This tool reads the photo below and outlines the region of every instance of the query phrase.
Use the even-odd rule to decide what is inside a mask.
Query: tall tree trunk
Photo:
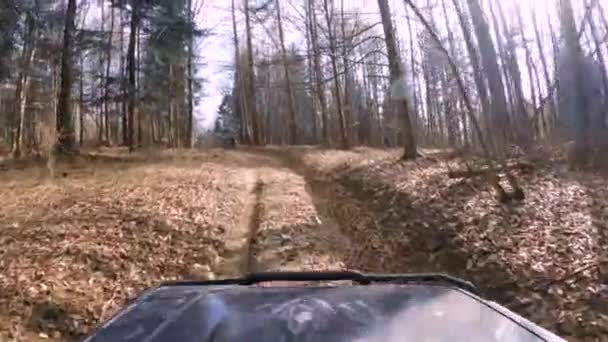
[[[426,114],[427,118],[427,125],[426,129],[427,135],[427,142],[433,142],[434,130],[434,108],[432,99],[433,93],[431,89],[430,73],[428,69],[426,61],[422,66],[423,72],[423,77],[425,89]]]
[[[495,24],[493,25],[498,54],[497,59],[501,61],[498,64],[504,83],[508,111],[510,119],[511,111],[515,112],[516,104],[517,100],[514,91],[513,81],[510,73],[509,64],[509,59],[507,51],[505,49],[505,43],[502,36],[499,22],[495,13],[493,2],[491,0],[489,8],[492,19]]]
[[[330,48],[330,58],[334,80],[334,88],[336,99],[337,110],[338,114],[342,148],[347,149],[349,148],[349,144],[343,107],[341,92],[340,79],[337,64],[337,50],[334,31],[335,27],[333,20],[333,0],[331,6],[332,10],[330,14],[330,8],[328,0],[324,0],[324,9],[328,30],[328,36]]]
[[[188,91],[187,106],[187,110],[188,114],[187,123],[185,142],[186,147],[190,148],[192,147],[193,125],[194,100],[193,87],[193,81],[194,73],[193,75],[194,37],[194,31],[191,31],[189,36],[188,43],[187,71],[187,78],[188,76],[187,85]],[[194,23],[193,2],[192,0],[188,0],[188,4],[189,18],[192,24]]]
[[[409,14],[406,18],[408,30],[410,46],[410,59],[412,76],[412,80],[415,80],[417,76],[417,70],[415,62],[414,38],[411,20]],[[416,133],[420,132],[419,131],[419,125],[418,121],[419,115],[418,116],[419,104],[419,95],[416,87],[414,86],[412,87],[413,99],[413,103],[414,101],[413,108],[414,112],[412,116],[413,116],[415,121],[413,125]],[[419,139],[419,133],[418,136]]]
[[[247,92],[247,108],[249,111],[248,115],[251,119],[253,131],[253,141],[254,145],[260,145],[264,144],[263,134],[262,130],[261,123],[258,117],[256,101],[255,76],[255,68],[253,56],[253,51],[252,36],[250,18],[250,10],[248,0],[243,0],[244,4],[244,8],[246,25],[247,56],[248,69]]]
[[[130,34],[127,53],[128,85],[128,117],[126,130],[127,130],[126,142],[129,147],[129,151],[133,151],[134,147],[134,120],[137,110],[136,77],[136,65],[135,52],[137,32],[140,20],[140,0],[134,0],[133,5],[130,23]]]
[[[590,119],[586,101],[584,78],[588,76],[581,73],[583,57],[576,26],[575,18],[570,0],[560,0],[561,35],[563,40],[563,47],[559,57],[559,105],[560,125],[565,135],[574,139],[574,144],[571,155],[571,160],[574,164],[585,165],[587,161],[590,148],[588,138]]]
[[[393,87],[398,85],[398,83],[405,85],[405,76],[402,70],[400,57],[396,45],[390,10],[387,0],[378,0],[378,3],[381,15],[388,55],[391,83]],[[404,148],[403,159],[413,159],[417,157],[417,147],[413,132],[409,114],[409,107],[407,94],[399,94],[402,98],[396,100],[397,109],[402,121],[403,127],[403,140]]]
[[[110,29],[109,36],[106,49],[106,57],[105,84],[104,88],[103,109],[103,114],[105,118],[106,126],[109,121],[109,112],[108,108],[110,85],[110,71],[112,55],[112,45],[114,29],[115,12],[114,5],[114,0],[110,0],[111,8],[111,12]],[[108,129],[107,125],[106,130]]]
[[[540,115],[541,122],[544,117],[541,112],[537,114],[537,105],[535,83],[533,75],[533,68],[536,68],[533,65],[532,55],[528,45],[528,41],[525,36],[523,21],[520,7],[517,7],[517,13],[519,32],[521,36],[522,41],[522,45],[524,49],[526,58],[526,64],[528,75],[532,105],[533,109],[533,117],[536,118]],[[537,131],[539,136],[543,128],[541,124]],[[537,125],[536,120],[532,124]]]
[[[448,34],[448,40],[450,55],[455,56],[456,54],[456,44],[452,30]],[[442,4],[443,14],[445,18],[446,22],[446,27],[452,27],[450,22],[446,4],[446,0],[442,0]],[[458,139],[461,135],[459,131],[457,123],[457,119],[455,118],[450,118],[451,124],[454,130],[458,131]],[[450,106],[456,111],[458,110],[458,100],[453,99],[450,95],[449,100],[451,100]],[[465,112],[461,111],[461,119],[463,127],[466,127],[466,116]],[[466,131],[463,135],[464,141],[463,141],[465,146],[468,145],[467,136],[466,138]],[[446,70],[446,74],[450,71]],[[450,75],[453,77],[455,75]]]
[[[545,80],[545,84],[547,88],[547,94],[548,98],[547,101],[549,105],[549,110],[550,116],[552,121],[555,121],[557,113],[555,100],[555,96],[553,94],[553,87],[545,54],[540,33],[537,22],[536,15],[534,8],[531,9],[532,21],[533,27],[535,35],[535,39],[541,63],[543,75]]]
[[[28,13],[26,19],[26,27],[27,31],[24,40],[23,50],[20,61],[21,67],[18,77],[15,98],[15,117],[16,121],[13,128],[15,132],[13,140],[13,158],[19,158],[24,147],[26,119],[26,109],[30,79],[28,75],[29,68],[35,57],[35,21],[32,13]]]
[[[275,3],[278,27],[280,44],[284,75],[286,82],[286,87],[289,115],[289,125],[290,141],[293,146],[298,143],[295,108],[294,103],[292,86],[291,82],[287,52],[285,45],[283,27],[281,15],[280,0],[276,0]]]
[[[321,62],[321,54],[318,39],[318,26],[315,5],[315,0],[308,0],[309,11],[311,16],[311,35],[313,55],[315,82],[316,91],[320,106],[322,123],[322,140],[324,144],[328,144],[330,137],[329,138],[328,122],[327,103],[325,95],[325,91],[323,83],[323,76]]]
[[[176,96],[175,67],[173,63],[169,63],[169,86],[168,99],[169,109],[170,127],[169,131],[170,137],[171,147],[179,147],[179,123],[178,116],[176,108]]]
[[[108,135],[108,119],[105,115],[103,107],[104,89],[103,71],[101,71],[99,75],[99,84],[96,83],[95,95],[98,97],[96,106],[99,116],[100,127],[99,134],[99,142],[101,143],[105,137],[107,143],[109,144]],[[100,29],[99,29],[101,33],[105,32],[105,25],[106,21],[105,14],[105,2],[102,1],[99,3],[100,7],[100,13],[101,17],[100,24]],[[104,69],[103,53],[99,53],[98,55],[99,67],[99,71]]]
[[[84,104],[83,106],[84,100],[84,55],[82,52],[80,55],[80,60],[79,67],[80,71],[79,80],[79,144],[82,148],[84,141]]]
[[[591,35],[593,40],[596,47],[596,51],[597,57],[599,64],[600,69],[602,73],[602,82],[604,93],[604,105],[608,103],[608,85],[608,80],[606,67],[604,55],[601,47],[604,42],[600,37],[592,15],[587,15],[587,22],[589,26]],[[585,0],[585,6],[590,7],[593,5],[589,3],[589,0]]]
[[[554,29],[550,18],[548,18],[548,26],[552,44],[553,60],[553,64],[554,68],[553,72],[555,76],[556,82],[555,91],[554,89],[555,94],[559,94],[559,88],[558,71],[560,48],[559,43],[559,39]],[[557,115],[555,120],[558,120]],[[559,102],[558,98],[556,102]]]
[[[473,38],[471,32],[468,22],[460,5],[459,0],[452,0],[457,14],[467,50],[473,71],[473,77],[481,105],[484,121],[489,132],[490,122],[491,118],[490,103],[488,96],[486,83],[483,75],[478,57],[478,52],[473,42]]]
[[[352,135],[351,129],[352,127],[352,112],[353,114],[352,101],[349,86],[350,86],[349,75],[349,69],[348,50],[350,46],[350,40],[346,36],[345,22],[344,9],[344,0],[341,0],[340,18],[342,42],[342,63],[344,71],[344,86],[343,109],[345,120],[345,127],[347,136],[350,140]]]
[[[529,123],[529,119],[526,108],[520,69],[517,58],[515,42],[507,24],[503,9],[500,1],[497,1],[498,12],[506,39],[507,45],[506,49],[507,61],[507,66],[513,83],[515,95],[515,101],[516,105],[514,109],[517,133],[517,137],[518,145],[528,149],[531,145],[533,136]]]
[[[141,59],[141,26],[137,32],[137,36],[136,49],[137,53],[136,64],[136,75],[137,85],[135,90],[136,94],[136,98],[138,98],[142,87],[141,82],[141,75],[140,71]],[[137,113],[137,122],[138,120],[137,129],[137,146],[141,148],[143,141],[142,133],[143,135],[143,118],[142,111],[138,110]]]
[[[319,143],[318,130],[318,120],[317,103],[315,99],[314,81],[314,68],[312,42],[312,30],[313,30],[310,10],[309,1],[307,1],[305,9],[306,31],[306,41],[307,61],[308,77],[308,81],[310,85],[309,90],[309,95],[311,99],[311,104],[312,134],[312,140],[313,144]]]
[[[546,112],[543,106],[534,101],[535,108],[534,113],[535,116],[538,116],[539,127],[542,131],[541,132],[541,136],[548,137],[550,129]],[[542,101],[541,97],[542,91],[540,78],[537,66],[533,61],[530,62],[535,79],[536,94],[538,94],[539,102]]]
[[[384,146],[384,141],[385,137],[384,132],[384,127],[383,116],[380,115],[379,104],[379,84],[377,76],[378,75],[374,74],[370,81],[372,90],[372,96],[374,109],[375,119],[375,124],[377,128],[378,134],[378,146]],[[373,52],[371,55],[371,67],[376,74],[378,67],[377,69],[378,61],[377,52]]]
[[[362,84],[365,101],[364,113],[368,113],[370,118],[365,121],[365,127],[362,121],[363,121],[363,117],[360,114],[359,119],[359,143],[369,146],[373,140],[373,133],[372,124],[374,117],[369,86],[369,71],[367,63],[364,59],[361,65]]]
[[[478,0],[467,0],[473,24],[477,37],[479,45],[481,58],[489,88],[491,99],[491,108],[493,116],[492,120],[494,137],[497,136],[498,150],[500,150],[500,145],[503,145],[509,141],[510,131],[510,126],[508,114],[507,101],[505,96],[504,87],[499,67],[495,48],[490,33],[488,25],[485,19]]]
[[[123,24],[125,20],[121,12],[120,19],[121,17],[120,24],[120,70],[121,78],[120,85],[122,93],[122,98],[120,106],[120,111],[121,113],[120,120],[122,128],[122,143],[124,146],[128,146],[128,117],[127,106],[129,94],[127,85],[126,56],[124,52],[124,26]]]
[[[252,144],[253,140],[251,132],[251,128],[249,120],[249,114],[246,105],[248,100],[246,96],[246,90],[244,85],[242,71],[244,70],[242,66],[236,19],[236,11],[235,0],[231,0],[231,12],[233,35],[233,40],[235,51],[234,61],[235,65],[235,79],[233,88],[235,89],[233,103],[234,108],[238,108],[240,115],[240,121],[241,125],[240,134],[240,142],[246,144]]]
[[[71,69],[72,63],[73,38],[75,29],[76,5],[76,0],[68,0],[68,5],[66,15],[63,40],[61,67],[61,84],[57,102],[56,122],[57,138],[57,152],[67,154],[77,152],[75,144],[74,130],[72,118],[71,103],[72,73]]]
[[[20,120],[19,137],[18,146],[20,146],[22,150],[27,148],[26,143],[31,136],[26,129],[28,120],[27,115],[27,107],[31,78],[26,74],[24,77],[22,90],[20,102],[20,107],[19,114]],[[36,51],[36,47],[32,45],[28,58],[30,60],[26,61],[28,66],[32,64],[35,57]]]

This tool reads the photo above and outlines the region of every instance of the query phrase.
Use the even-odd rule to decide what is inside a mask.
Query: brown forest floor
[[[527,195],[524,202],[501,206],[482,179],[449,179],[445,165],[459,166],[463,161],[438,154],[412,162],[400,162],[396,151],[357,149],[347,152],[308,148],[270,149],[143,154],[129,155],[117,149],[91,154],[61,168],[58,179],[50,180],[44,167],[33,165],[0,166],[0,340],[72,340],[83,336],[144,289],[165,280],[233,276],[252,271],[269,270],[354,269],[373,272],[444,272],[473,281],[482,293],[530,319],[571,340],[608,341],[608,178],[586,173],[573,173],[558,165],[536,166],[532,171],[518,175]]]

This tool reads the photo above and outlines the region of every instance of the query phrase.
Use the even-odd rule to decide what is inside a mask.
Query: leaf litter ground
[[[490,186],[480,178],[449,179],[446,164],[454,168],[464,168],[464,160],[439,154],[413,162],[399,162],[399,153],[364,149],[346,152],[303,149],[293,155],[317,173],[315,177],[325,177],[328,183],[337,184],[333,204],[338,219],[358,250],[349,260],[347,267],[377,272],[444,272],[473,281],[485,294],[530,319],[571,340],[608,341],[608,180],[596,174],[568,172],[560,163],[538,165],[526,172],[515,172],[527,194],[524,202],[505,205],[498,203]]]
[[[0,244],[0,340],[66,340],[86,334],[141,291],[164,280],[202,278],[229,274],[231,241],[235,230],[252,229],[251,246],[242,249],[243,257],[253,259],[249,270],[291,270],[354,269],[373,272],[445,272],[471,280],[487,295],[528,318],[572,340],[604,341],[608,335],[607,256],[608,186],[606,178],[597,175],[569,172],[558,166],[539,166],[519,177],[527,196],[523,202],[504,206],[497,202],[489,186],[480,179],[449,179],[445,166],[462,167],[462,160],[439,155],[406,163],[398,161],[398,152],[361,149],[345,152],[309,148],[269,149],[238,152],[217,151],[128,156],[114,150],[90,156],[66,169],[67,177],[49,181],[44,169],[34,167],[0,172]]]
[[[64,178],[52,181],[44,177],[42,169],[15,170],[0,174],[2,187],[0,217],[0,339],[31,340],[51,338],[65,340],[83,335],[145,289],[165,280],[196,278],[213,266],[223,251],[226,228],[233,226],[243,205],[242,195],[246,186],[242,181],[242,172],[237,168],[217,164],[218,154],[209,153],[195,157],[161,158],[154,162],[144,162],[136,158],[108,158],[101,156],[98,161],[87,161]]]

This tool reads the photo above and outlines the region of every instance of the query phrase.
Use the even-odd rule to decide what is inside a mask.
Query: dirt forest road
[[[317,191],[321,188],[311,183],[312,172],[306,169],[300,164],[277,153],[256,151],[234,153],[232,161],[241,168],[243,182],[246,189],[240,218],[227,234],[227,258],[215,270],[219,277],[234,276],[263,271],[334,270],[346,269],[345,261],[353,250],[348,236],[344,235],[328,209],[329,198]]]
[[[602,176],[555,171],[541,166],[517,175],[527,194],[524,202],[507,205],[498,204],[490,187],[481,179],[450,179],[444,166],[449,162],[456,168],[463,161],[437,154],[411,162],[399,162],[399,152],[359,148],[347,152],[316,148],[268,148],[258,149],[140,152],[131,154],[115,149],[87,153],[70,165],[60,165],[55,179],[49,179],[47,170],[41,165],[10,165],[0,170],[0,341],[71,341],[81,339],[142,291],[164,281],[234,277],[260,271],[297,270],[354,270],[379,273],[442,272],[474,282],[484,295],[572,341],[606,341],[608,322],[608,253],[607,215],[608,181]]]

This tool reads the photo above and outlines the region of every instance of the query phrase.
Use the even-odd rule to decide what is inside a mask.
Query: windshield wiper
[[[221,285],[236,285],[247,286],[261,283],[279,281],[291,281],[295,282],[308,281],[352,281],[360,285],[368,285],[375,283],[412,284],[412,283],[423,284],[427,284],[450,285],[467,291],[474,294],[478,294],[476,287],[470,282],[444,274],[438,273],[398,274],[383,275],[379,274],[366,274],[358,272],[347,271],[325,272],[311,271],[313,272],[269,272],[253,273],[241,278],[224,279],[203,281],[179,281],[162,283],[162,286],[198,286]]]

